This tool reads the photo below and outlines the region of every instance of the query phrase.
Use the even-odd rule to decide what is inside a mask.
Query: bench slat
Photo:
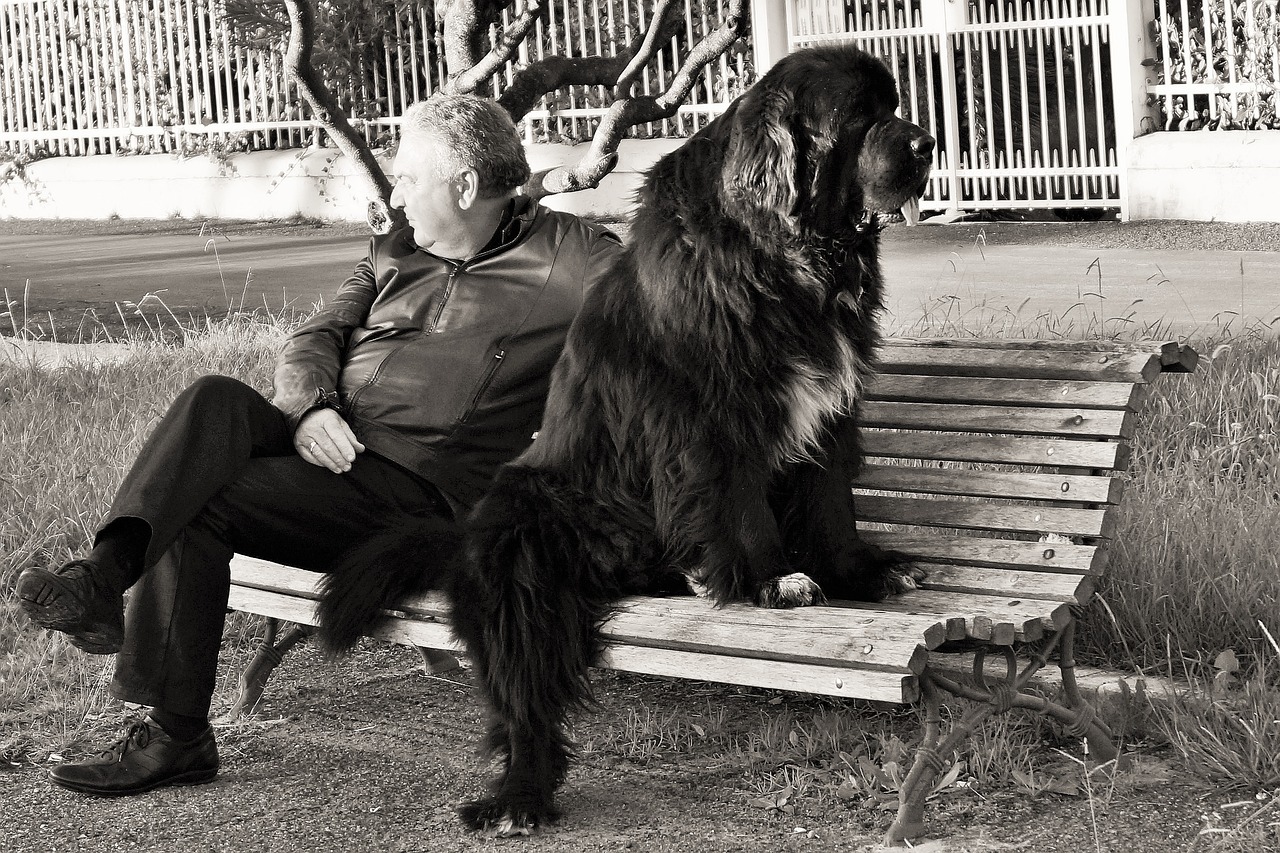
[[[619,612],[610,620],[611,624],[638,624],[627,620],[636,619],[650,620],[656,627],[663,619],[674,621],[713,621],[733,626],[739,634],[748,633],[762,626],[774,627],[798,634],[811,630],[827,631],[836,630],[845,631],[849,636],[873,642],[882,637],[900,636],[905,633],[915,637],[915,642],[934,648],[947,639],[934,619],[923,617],[906,617],[898,613],[852,612],[845,602],[837,601],[828,606],[775,609],[761,608],[745,603],[732,603],[718,608],[708,599],[689,596],[649,597],[634,596],[621,599]],[[659,629],[652,632],[659,635],[663,632]]]
[[[237,611],[246,612],[312,626],[318,624],[313,600],[296,597],[288,592],[261,589],[233,584],[230,590],[228,607]]]
[[[1116,443],[1103,441],[1080,441],[1027,437],[890,432],[866,429],[862,434],[861,445],[867,456],[876,457],[1077,468],[1104,470],[1123,470],[1128,460],[1128,446]]]
[[[732,655],[771,662],[779,661],[828,665],[839,663],[861,668],[900,672],[922,673],[929,652],[921,646],[919,633],[906,633],[900,628],[895,631],[861,631],[848,628],[791,628],[761,619],[745,630],[743,626],[718,620],[714,611],[699,619],[678,619],[648,616],[623,609],[601,626],[604,635],[613,641],[633,646]]]
[[[609,668],[638,673],[718,682],[770,689],[778,689],[898,704],[916,702],[919,697],[918,681],[914,675],[870,670],[856,670],[783,662],[771,662],[765,667],[758,661],[749,661],[728,656],[701,654],[663,649],[614,646],[605,651],[603,662]]]
[[[282,591],[314,600],[319,598],[318,585],[322,575],[318,573],[281,565],[270,561],[241,554],[236,554],[230,564],[231,581],[234,586],[249,587],[272,591]]]
[[[1095,587],[1095,579],[1089,575],[1060,573],[1041,573],[1012,570],[923,563],[918,564],[926,573],[926,577],[920,585],[921,589],[988,595],[1015,595],[1024,599],[1078,603],[1090,600]]]
[[[1192,350],[1175,342],[1141,342],[1135,343],[1002,340],[998,341],[890,339],[880,350],[878,361],[882,372],[942,375],[1046,379],[1073,379],[1146,383],[1162,372],[1190,372],[1199,358]]]
[[[692,673],[708,681],[774,689],[782,689],[895,703],[916,701],[918,689],[914,673],[906,667],[860,666],[855,663],[836,665],[793,660],[753,658],[731,644],[722,653],[686,648],[682,649],[648,645],[610,645],[600,661],[603,667],[654,675],[688,678]],[[463,651],[453,638],[447,625],[441,622],[423,622],[388,618],[378,623],[369,633],[376,638],[400,644]],[[913,654],[918,659],[912,666],[922,668],[927,653],[920,649]],[[798,638],[808,643],[810,634],[791,636],[791,646]]]
[[[894,337],[883,341],[884,351],[917,348],[940,350],[951,349],[968,349],[997,350],[1008,353],[1035,352],[1101,354],[1148,354],[1157,357],[1165,372],[1192,372],[1200,357],[1190,346],[1173,341],[1148,340],[1135,341],[1000,339],[901,338]]]
[[[866,391],[869,400],[909,402],[925,402],[1097,409],[1136,410],[1142,398],[1142,386],[1121,382],[1094,382],[1074,380],[1044,380],[939,376],[922,376],[906,374],[880,374]]]
[[[993,596],[947,592],[920,589],[873,604],[849,603],[850,607],[857,609],[865,608],[937,617],[945,623],[949,641],[976,639],[1007,646],[1016,642],[1034,642],[1042,639],[1046,632],[1064,628],[1071,618],[1070,605],[1064,602],[1049,602],[1010,596]]]
[[[1129,411],[974,405],[943,403],[867,402],[859,409],[859,422],[866,427],[890,429],[925,430],[932,432],[954,432],[1101,438],[1129,437],[1133,428],[1133,415]]]
[[[858,535],[882,547],[894,549],[926,562],[1095,574],[1101,574],[1105,560],[1105,550],[1093,545],[1030,542],[965,535],[909,535],[898,531],[860,530]]]
[[[857,517],[861,521],[932,527],[945,527],[962,529],[1032,533],[1050,532],[1066,535],[1096,538],[1110,538],[1114,523],[1105,510],[1011,505],[860,494],[855,497]]]
[[[864,467],[851,485],[861,489],[961,496],[988,497],[1093,504],[1117,503],[1123,484],[1117,479],[1105,476],[1096,477],[1075,475],[986,471],[967,469],[877,465],[869,464]]]

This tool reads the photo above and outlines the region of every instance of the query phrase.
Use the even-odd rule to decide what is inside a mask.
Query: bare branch
[[[517,122],[524,117],[545,94],[570,85],[611,86],[627,63],[627,56],[605,57],[596,56],[572,58],[560,56],[551,56],[532,64],[515,75],[511,83],[502,93],[497,100]]]
[[[499,42],[489,52],[486,56],[464,71],[450,74],[444,90],[450,93],[473,93],[484,82],[498,73],[504,64],[516,54],[520,46],[534,29],[538,21],[545,16],[545,7],[540,0],[531,0],[521,15],[510,27],[505,29]]]
[[[480,60],[480,49],[482,37],[491,25],[499,20],[502,10],[511,5],[515,0],[443,0],[436,5],[436,19],[442,26],[441,42],[444,49],[448,78],[442,87],[442,91],[455,92],[469,91],[456,85],[455,80],[475,67]]]
[[[632,55],[632,60],[614,82],[615,93],[619,95],[629,95],[631,86],[660,47],[673,36],[675,29],[682,17],[683,10],[676,0],[659,0],[659,4],[655,9],[649,26],[640,44],[629,51]]]
[[[666,90],[656,97],[642,96],[620,99],[611,106],[598,127],[589,150],[576,165],[559,167],[539,173],[525,187],[525,193],[539,198],[550,194],[595,188],[616,164],[616,151],[627,129],[638,124],[661,120],[673,116],[689,93],[703,68],[724,53],[745,33],[749,19],[746,0],[730,0],[728,11],[722,23],[691,50]]]
[[[565,57],[551,56],[535,62],[518,72],[499,98],[499,102],[517,122],[524,117],[544,95],[567,86],[580,85],[610,87],[617,94],[629,94],[630,85],[661,46],[675,34],[683,15],[683,6],[676,0],[659,0],[659,4],[643,37],[616,56]]]
[[[665,110],[669,110],[663,118],[673,115],[681,102],[686,99],[704,67],[725,53],[737,41],[745,36],[750,20],[750,13],[747,7],[749,0],[729,0],[727,12],[721,24],[690,50],[680,68],[672,78],[668,88],[655,100]]]
[[[284,0],[289,13],[290,27],[289,39],[284,58],[285,69],[310,107],[316,120],[328,131],[340,150],[355,162],[358,170],[366,179],[384,206],[389,204],[391,192],[390,182],[368,147],[352,127],[333,95],[316,73],[312,63],[312,54],[315,42],[315,8],[312,0]]]

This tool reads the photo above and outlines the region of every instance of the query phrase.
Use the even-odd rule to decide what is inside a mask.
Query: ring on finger
[[[313,439],[308,446],[308,450],[314,455],[316,452],[318,446],[318,442]]]

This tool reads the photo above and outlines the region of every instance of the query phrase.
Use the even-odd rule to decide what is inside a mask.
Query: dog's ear
[[[766,87],[757,83],[744,97],[734,115],[724,163],[723,181],[725,194],[746,209],[763,208],[791,228],[793,216],[799,202],[797,183],[797,148],[793,130],[795,103],[792,93],[784,87]]]

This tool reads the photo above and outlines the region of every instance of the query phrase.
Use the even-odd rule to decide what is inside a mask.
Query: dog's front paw
[[[919,584],[927,577],[927,573],[921,568],[913,564],[907,563],[901,563],[888,569],[885,578],[886,595],[895,595],[905,593],[919,588]]]
[[[776,609],[825,604],[827,599],[819,585],[803,573],[794,573],[769,579],[760,587],[755,596],[755,604],[760,607]]]
[[[530,835],[541,825],[554,822],[559,814],[553,809],[526,808],[504,803],[499,798],[489,798],[461,804],[458,808],[459,817],[467,828],[494,837],[504,838]]]

